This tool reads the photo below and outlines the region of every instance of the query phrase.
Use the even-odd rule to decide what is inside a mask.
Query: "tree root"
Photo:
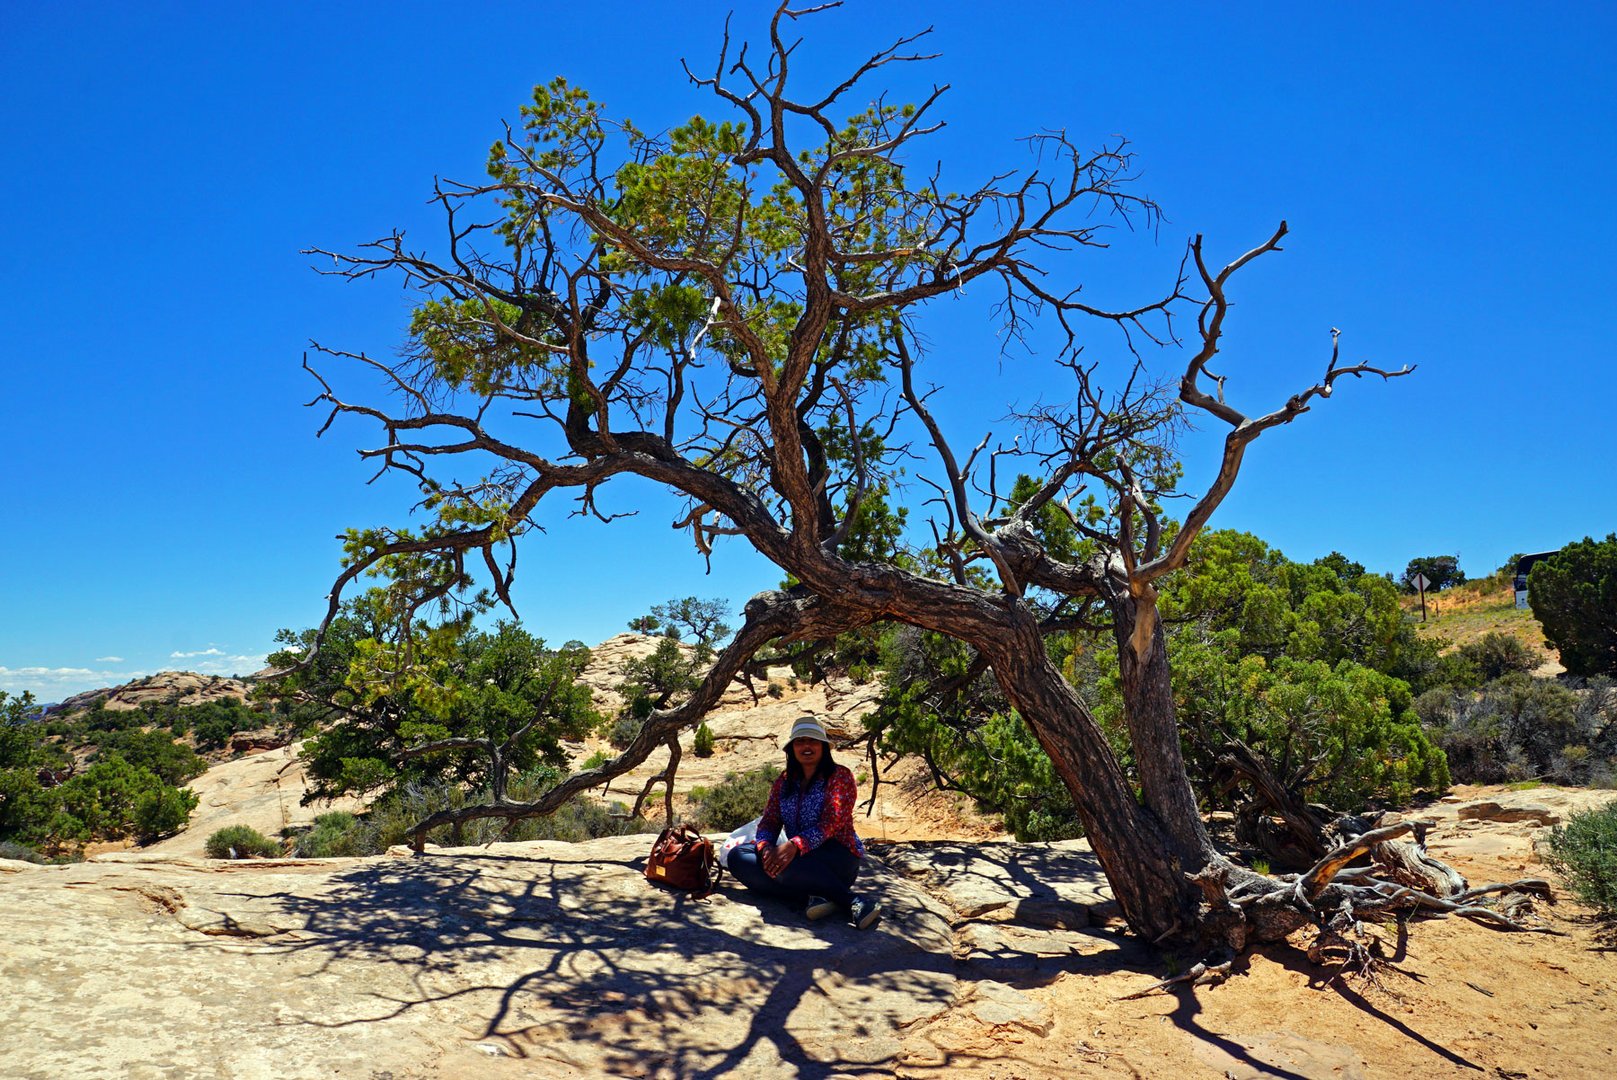
[[[1374,962],[1362,924],[1406,915],[1457,916],[1502,931],[1555,934],[1559,932],[1533,919],[1536,902],[1554,903],[1548,882],[1535,878],[1469,887],[1462,876],[1424,851],[1425,825],[1401,820],[1351,836],[1301,874],[1267,877],[1224,864],[1213,864],[1190,877],[1206,896],[1201,928],[1209,945],[1240,950],[1250,941],[1277,942],[1312,924],[1320,933],[1309,955],[1329,958],[1364,971]],[[1400,839],[1412,832],[1417,838],[1411,842]]]
[[[1560,935],[1560,931],[1533,920],[1536,902],[1555,903],[1548,881],[1536,877],[1469,887],[1462,876],[1424,851],[1426,824],[1400,821],[1358,833],[1337,846],[1302,874],[1263,876],[1220,860],[1189,876],[1206,898],[1198,926],[1203,944],[1219,951],[1242,952],[1250,942],[1280,942],[1309,925],[1317,930],[1305,953],[1315,963],[1373,980],[1385,958],[1381,938],[1371,924],[1405,916],[1460,917],[1500,931]],[[1228,978],[1230,963],[1204,964],[1119,999],[1136,999],[1178,984],[1210,985]],[[1368,865],[1350,865],[1369,855]],[[1399,839],[1414,832],[1413,842]]]

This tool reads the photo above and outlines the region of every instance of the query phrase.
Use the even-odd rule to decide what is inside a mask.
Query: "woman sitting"
[[[827,732],[815,718],[804,717],[795,722],[786,745],[786,768],[774,782],[753,843],[739,844],[725,860],[732,874],[751,890],[804,903],[806,916],[813,921],[841,910],[857,928],[867,929],[880,919],[880,903],[853,895],[851,888],[858,875],[865,848],[853,828],[852,813],[857,795],[853,773],[833,760]]]

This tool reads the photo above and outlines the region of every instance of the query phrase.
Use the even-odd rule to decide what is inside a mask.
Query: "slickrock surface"
[[[0,1029],[6,1033],[5,1075],[27,1077],[351,1077],[791,1074],[788,1061],[814,1075],[879,1075],[903,1050],[906,1031],[966,1000],[991,1020],[1037,1025],[1045,1010],[1009,984],[984,993],[961,979],[947,894],[934,895],[874,861],[866,884],[882,894],[888,918],[867,933],[831,920],[812,925],[793,912],[730,887],[704,903],[653,888],[639,874],[651,837],[624,837],[582,844],[528,843],[374,858],[227,863],[120,853],[75,866],[46,868],[8,862],[0,878],[11,946],[0,960]],[[1015,846],[974,857],[985,874]],[[997,876],[1015,893],[1019,876],[1001,867]]]
[[[0,1076],[47,1080],[84,1077],[414,1080],[429,1077],[882,1077],[996,1080],[1085,1077],[1530,1077],[1546,1080],[1617,1075],[1613,1038],[1617,958],[1588,914],[1567,901],[1543,912],[1559,935],[1500,934],[1457,919],[1382,927],[1387,959],[1373,981],[1309,963],[1298,948],[1262,948],[1240,958],[1226,984],[1129,997],[1196,958],[1161,956],[1120,930],[1092,855],[1083,843],[875,842],[862,886],[882,897],[888,917],[864,934],[835,921],[817,922],[727,885],[702,903],[652,888],[640,875],[649,835],[568,844],[538,842],[357,859],[220,862],[148,852],[118,852],[62,868],[0,861],[0,904],[8,934],[0,954]],[[1567,812],[1612,798],[1611,792],[1470,789],[1414,815],[1440,819],[1433,845],[1476,883],[1544,872],[1533,854],[1531,821],[1459,819],[1458,808],[1482,801]]]
[[[202,856],[207,838],[221,828],[238,824],[252,827],[267,837],[278,838],[285,828],[307,826],[320,814],[333,810],[359,810],[360,801],[346,798],[304,806],[300,801],[307,790],[307,776],[298,755],[302,742],[244,756],[215,766],[186,785],[200,797],[185,831],[140,850],[145,853],[169,856]]]

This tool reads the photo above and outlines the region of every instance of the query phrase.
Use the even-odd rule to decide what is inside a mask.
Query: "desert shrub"
[[[632,702],[630,710],[620,714],[605,731],[608,741],[615,749],[622,750],[627,748],[639,733],[642,725],[643,717],[634,715]]]
[[[580,767],[583,771],[597,768],[605,764],[610,760],[610,756],[604,751],[597,751],[592,754],[581,763]]]
[[[199,800],[195,792],[183,788],[164,785],[148,789],[136,798],[131,831],[143,844],[184,829]]]
[[[645,818],[629,816],[629,807],[621,802],[605,804],[593,799],[575,797],[548,817],[519,821],[511,839],[580,842],[603,837],[643,833],[654,828]]]
[[[695,806],[689,822],[702,831],[724,831],[731,830],[760,815],[765,808],[771,787],[779,771],[771,766],[761,766],[743,773],[731,772],[726,774],[724,780],[710,787],[697,787],[692,790],[691,798]]]
[[[1010,709],[992,675],[961,681],[948,693],[932,693],[932,680],[966,676],[974,657],[962,643],[931,633],[903,628],[880,639],[881,663],[886,687],[877,710],[863,721],[883,752],[915,755],[926,762],[936,776],[946,777],[949,786],[972,797],[980,809],[1002,814],[1006,828],[1024,842],[1070,839],[1082,835],[1082,827],[1065,786],[1026,723]]]
[[[1478,640],[1462,646],[1457,651],[1463,659],[1473,665],[1484,682],[1490,682],[1513,673],[1528,673],[1539,667],[1540,659],[1521,639],[1495,631],[1486,634]]]
[[[11,841],[0,841],[0,859],[29,862],[39,864],[44,864],[50,862],[45,856],[31,848]]]
[[[252,857],[273,857],[282,853],[279,844],[251,827],[242,825],[224,827],[210,835],[205,844],[206,857],[220,859],[240,859]]]
[[[1415,701],[1416,708],[1429,733],[1445,753],[1453,780],[1463,783],[1496,783],[1525,778],[1532,771],[1520,753],[1508,753],[1503,740],[1503,719],[1484,705],[1482,697],[1472,691],[1441,688],[1428,691]]]
[[[696,756],[704,758],[712,756],[715,748],[715,737],[707,722],[702,722],[696,730],[693,745],[693,751]]]
[[[1423,728],[1412,708],[1408,684],[1350,660],[1302,663],[1283,655],[1272,662],[1253,654],[1232,662],[1223,633],[1201,642],[1181,635],[1173,676],[1180,722],[1188,734],[1186,756],[1194,776],[1219,777],[1219,757],[1230,743],[1241,742],[1289,784],[1295,797],[1353,813],[1373,804],[1400,805],[1420,790],[1442,791],[1452,779],[1444,753]],[[1296,762],[1314,762],[1312,769],[1295,769]],[[1218,786],[1210,783],[1204,792],[1211,798]]]
[[[197,747],[206,750],[223,748],[234,733],[262,728],[269,718],[236,699],[227,698],[187,707],[175,711],[186,718],[182,722],[192,733]]]
[[[114,755],[96,762],[59,785],[42,793],[53,814],[40,835],[52,843],[115,839],[135,835],[147,840],[181,826],[196,802],[195,794],[168,786],[154,773]]]
[[[103,697],[94,700],[86,709],[75,715],[69,723],[81,733],[115,732],[143,726],[148,722],[148,715],[140,709],[109,709],[106,704],[107,699]]]
[[[569,760],[563,741],[582,738],[599,723],[587,687],[576,682],[589,651],[568,646],[555,651],[514,623],[500,621],[492,632],[477,629],[469,616],[422,628],[413,647],[406,647],[381,632],[391,611],[387,596],[377,589],[347,602],[312,664],[277,681],[277,692],[294,703],[279,722],[294,729],[327,714],[331,719],[303,744],[302,752],[315,798],[385,795],[402,786],[452,783],[480,789],[491,786],[497,769],[501,781],[543,765],[559,767]],[[314,630],[296,634],[283,630],[276,638],[292,647],[272,655],[271,664],[292,667],[314,640]],[[505,747],[497,759],[487,751],[490,743]],[[428,743],[440,747],[432,752],[417,752]]]
[[[1427,692],[1416,702],[1424,724],[1448,756],[1454,779],[1470,783],[1494,783],[1540,778],[1565,783],[1583,783],[1606,762],[1609,752],[1590,745],[1591,740],[1601,742],[1600,698],[1592,707],[1571,690],[1552,681],[1531,678],[1518,672],[1488,684],[1479,691],[1456,690]]]
[[[310,829],[296,838],[293,854],[303,857],[317,858],[351,856],[370,854],[368,833],[353,814],[340,811],[332,811],[316,817]]]
[[[664,637],[650,655],[625,662],[622,671],[625,680],[616,688],[628,703],[627,712],[637,719],[643,719],[655,709],[665,707],[676,697],[694,689],[699,682],[698,670],[704,664],[698,654],[687,655],[675,638]]]
[[[1564,880],[1568,888],[1578,900],[1598,909],[1607,917],[1617,917],[1617,800],[1600,808],[1572,814],[1565,824],[1551,830],[1547,862]]]
[[[168,731],[161,729],[150,730],[128,729],[109,734],[101,739],[94,760],[104,760],[115,754],[131,764],[149,770],[166,784],[180,786],[205,771],[207,763],[189,747],[175,741]]]

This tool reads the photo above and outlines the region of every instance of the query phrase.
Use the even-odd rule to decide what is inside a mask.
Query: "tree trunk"
[[[1141,805],[1092,715],[1048,657],[1033,617],[1024,612],[1011,633],[976,645],[988,657],[1003,692],[1033,730],[1067,787],[1129,927],[1148,941],[1187,940],[1224,944],[1228,935],[1208,923],[1210,913],[1200,911],[1203,894],[1193,878],[1217,858],[1207,841],[1186,785],[1186,797],[1163,803],[1189,813],[1189,819],[1169,823],[1151,807]],[[1153,761],[1153,774],[1173,766]],[[1153,782],[1159,790],[1167,789],[1160,777]],[[1175,733],[1173,762],[1178,759]]]
[[[1137,598],[1124,592],[1109,599],[1119,659],[1120,688],[1143,801],[1159,818],[1174,840],[1181,858],[1200,867],[1214,856],[1188,776],[1182,754],[1165,637],[1153,594]]]

